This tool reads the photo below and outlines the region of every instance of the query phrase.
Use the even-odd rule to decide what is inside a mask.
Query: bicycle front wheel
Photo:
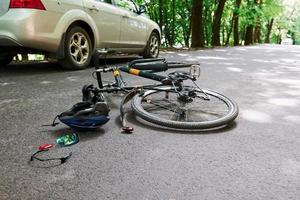
[[[188,87],[184,87],[183,90],[193,91],[195,95],[187,101],[182,100],[178,95],[178,92],[171,87],[158,90],[151,90],[139,95],[139,94],[134,97],[132,103],[132,108],[135,114],[145,120],[160,126],[178,129],[211,129],[226,125],[234,120],[238,114],[238,107],[236,103],[226,96],[210,90],[200,90],[196,88]]]

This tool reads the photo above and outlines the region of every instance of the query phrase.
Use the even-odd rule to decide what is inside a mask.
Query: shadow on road
[[[0,67],[0,75],[7,74],[15,74],[13,75],[20,74],[24,75],[29,74],[33,74],[54,73],[61,73],[69,71],[61,68],[58,62],[49,62],[45,61],[37,62],[33,61],[35,62],[19,63],[13,63],[5,67]],[[108,65],[117,65],[127,63],[133,60],[140,58],[141,57],[133,56],[119,57],[113,56],[115,57],[110,57],[105,60],[104,58],[100,58],[100,65],[105,65],[105,63]],[[88,67],[92,69],[92,66]]]
[[[135,128],[135,131],[139,131],[137,130],[141,128],[144,130],[150,129],[158,132],[162,132],[176,134],[191,134],[195,135],[197,134],[201,135],[208,134],[219,134],[228,132],[236,128],[237,127],[237,123],[235,121],[231,123],[226,126],[222,126],[218,128],[205,130],[194,130],[188,131],[177,129],[173,129],[156,125],[148,122],[142,119],[137,117],[132,111],[129,111],[126,116],[126,118],[128,121],[128,125],[131,127]],[[121,128],[121,122],[119,117],[118,116],[115,120],[115,124]]]
[[[84,132],[80,131],[76,131],[79,137],[79,142],[90,141],[88,140],[93,140],[103,135],[106,132],[102,129],[98,129],[97,131],[86,131]],[[52,135],[57,138],[65,134],[72,134],[74,131],[70,128],[60,128],[62,129],[51,130],[45,131],[48,133]]]
[[[63,72],[63,71],[57,62],[34,62],[30,63],[13,63],[5,67],[1,67],[0,70],[0,75],[7,74],[14,74],[12,75],[20,74],[24,75],[29,74],[35,74],[48,73],[52,73]]]

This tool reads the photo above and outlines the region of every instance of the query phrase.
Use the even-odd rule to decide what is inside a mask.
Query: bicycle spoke
[[[163,108],[164,109],[172,112],[176,112],[176,110],[173,110],[167,106],[173,105],[177,106],[177,105],[173,103],[165,104],[167,105],[162,105],[158,103],[156,103],[152,101],[151,101],[146,103],[150,104],[155,106],[157,107],[153,107],[152,106],[152,111],[153,109],[155,110],[159,108]],[[150,111],[151,111],[151,110],[147,109],[145,110]]]
[[[137,96],[134,100],[133,109],[139,116],[147,121],[160,125],[174,128],[185,129],[210,128],[219,126],[232,120],[237,116],[238,112],[236,105],[230,99],[225,96],[215,92],[207,90],[203,90],[187,86],[177,90],[173,87],[171,85],[167,94],[165,90],[154,90],[147,92],[142,96]],[[203,93],[207,95],[207,98],[200,96],[194,93],[202,94]]]

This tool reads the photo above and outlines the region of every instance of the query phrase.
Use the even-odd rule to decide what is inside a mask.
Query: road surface
[[[28,163],[30,156],[40,144],[54,142],[57,137],[68,131],[63,124],[53,128],[40,126],[44,124],[49,124],[55,116],[81,99],[81,88],[84,84],[94,82],[91,75],[93,69],[78,71],[63,71],[54,63],[47,64],[13,65],[0,69],[0,119],[1,123],[0,134],[0,199],[19,199],[26,200],[39,199],[151,200],[252,200],[257,199],[296,200],[300,199],[300,55],[300,46],[282,46],[263,45],[258,46],[161,53],[170,60],[200,62],[202,67],[202,75],[198,82],[202,87],[216,90],[234,99],[239,104],[240,114],[234,125],[222,130],[190,134],[177,131],[169,131],[151,127],[130,114],[129,121],[136,128],[133,135],[120,134],[119,112],[118,107],[122,97],[114,94],[108,98],[111,108],[111,121],[96,132],[80,133],[80,141],[77,145],[52,151],[53,155],[65,155],[69,152],[73,152],[72,158],[66,163],[57,167],[48,168],[44,165]],[[132,83],[141,83],[141,78],[130,78],[125,74],[125,79]],[[109,64],[118,65],[130,60],[112,60]],[[107,75],[104,80],[113,80]]]

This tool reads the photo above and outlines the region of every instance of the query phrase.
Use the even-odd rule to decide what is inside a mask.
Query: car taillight
[[[10,3],[9,9],[10,8],[22,8],[35,9],[46,10],[42,2],[40,1],[42,0],[11,0]]]

